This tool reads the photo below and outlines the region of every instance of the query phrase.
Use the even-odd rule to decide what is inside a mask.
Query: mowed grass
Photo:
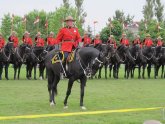
[[[165,106],[165,79],[142,79],[138,80],[136,75],[135,79],[129,79],[127,80],[123,78],[117,80],[113,79],[107,79],[109,80],[101,79],[97,80],[97,79],[92,80],[88,80],[85,93],[84,103],[88,111],[111,110],[133,108],[141,108],[156,107]],[[25,75],[25,69],[23,68],[21,72],[21,80],[13,80],[13,70],[12,68],[9,68],[10,74],[9,76],[12,80],[7,81],[3,79],[0,82],[0,116],[26,115],[41,114],[59,113],[78,112],[82,111],[79,106],[80,91],[80,87],[79,83],[75,82],[72,91],[71,95],[68,102],[69,108],[66,110],[63,109],[63,101],[66,93],[67,85],[67,80],[63,80],[59,83],[58,88],[58,95],[56,98],[56,103],[57,103],[55,107],[50,107],[48,102],[47,81],[45,80],[42,81],[38,80],[26,80]],[[31,119],[24,119],[8,120],[4,120],[0,121],[0,124],[142,124],[146,120],[154,119],[165,123],[162,117],[162,110],[155,110],[151,111],[132,112],[126,113],[116,113],[93,115],[87,115],[64,117],[54,117]],[[123,77],[123,68],[120,72],[121,77]]]

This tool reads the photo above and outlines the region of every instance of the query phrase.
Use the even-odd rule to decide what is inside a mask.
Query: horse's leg
[[[45,76],[46,80],[48,76],[47,72],[47,69],[45,67],[46,72]]]
[[[17,65],[15,63],[14,65],[14,80],[16,80],[17,69]]]
[[[120,64],[117,64],[117,68],[116,72],[117,70],[116,75],[116,79],[120,78],[118,76],[119,72]]]
[[[49,70],[48,75],[49,73],[48,78],[48,85],[49,99],[50,105],[54,105],[54,101],[52,101],[53,99],[52,98],[52,94],[53,82],[54,78],[53,80],[53,75]]]
[[[102,67],[100,67],[99,70],[98,79],[101,79],[101,73]]]
[[[111,63],[109,66],[109,76],[111,79],[111,75],[112,67],[113,65]]]
[[[142,78],[141,77],[141,65],[139,63],[138,68],[138,79]]]
[[[164,65],[162,65],[161,77],[162,79],[163,77],[164,69]]]
[[[126,78],[128,79],[129,78],[130,70],[130,64],[128,63],[127,69],[127,73],[126,71],[127,75]]]
[[[32,72],[33,66],[31,64],[29,67],[29,79],[32,79]]]
[[[28,63],[26,66],[26,78],[29,79],[29,76],[28,71],[29,73],[28,68]]]
[[[19,64],[18,69],[18,76],[17,78],[19,81],[20,77],[20,72],[22,64]]]
[[[37,80],[36,75],[36,66],[38,65],[34,65],[34,80]]]
[[[131,68],[131,78],[134,78],[134,73],[136,65],[132,65]]]
[[[107,63],[105,66],[105,79],[107,79]]]
[[[126,78],[127,66],[127,64],[125,64],[124,73],[124,78]]]
[[[81,83],[80,86],[81,91],[79,92],[81,93],[80,96],[80,105],[81,109],[86,110],[86,108],[84,106],[83,100],[84,96],[84,92],[86,84],[87,79],[84,75],[80,80]]]
[[[112,68],[113,68],[113,78],[116,79],[117,79],[117,64],[114,64]]]
[[[8,81],[9,80],[8,75],[8,71],[9,63],[6,63],[5,66],[5,77]]]
[[[3,67],[3,63],[0,63],[0,80],[2,80]]]
[[[42,77],[42,65],[41,64],[43,63],[40,63],[39,66],[39,76],[40,80],[44,79]]]
[[[158,65],[155,64],[154,67],[154,78],[157,79],[158,73],[157,75],[158,71]]]
[[[74,79],[72,78],[70,78],[68,82],[68,85],[66,95],[64,102],[64,108],[67,108],[67,104],[68,98],[71,93],[72,85],[73,87]]]
[[[146,64],[143,64],[142,67],[143,67],[142,78],[145,79],[145,72]]]
[[[57,76],[54,75],[52,89],[52,100],[50,104],[51,106],[52,103],[56,104],[55,99],[55,95],[57,95],[57,84],[59,83],[60,79],[60,78],[61,77]]]
[[[147,70],[148,72],[148,78],[150,78],[151,70],[151,64],[148,64]]]

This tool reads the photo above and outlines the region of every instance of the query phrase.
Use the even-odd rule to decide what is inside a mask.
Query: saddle
[[[56,53],[52,59],[51,58],[51,62],[52,64],[59,63],[60,61],[64,62],[64,52],[63,51],[60,51],[56,52]]]
[[[53,64],[57,63],[61,61],[63,64],[65,60],[64,57],[64,52],[62,51],[58,51],[54,56],[52,59],[52,64]],[[77,55],[76,54],[78,49],[76,49],[70,53],[69,54],[66,60],[66,63],[70,63],[74,61],[75,58],[78,58],[76,57]]]

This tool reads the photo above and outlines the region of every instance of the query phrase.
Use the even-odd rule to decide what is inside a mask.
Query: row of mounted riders
[[[138,34],[133,42],[133,45],[129,45],[129,41],[126,37],[126,34],[122,34],[122,38],[118,47],[117,47],[115,39],[113,35],[110,36],[107,42],[109,44],[103,44],[101,40],[99,35],[96,36],[92,44],[92,41],[87,32],[85,32],[82,41],[84,43],[84,47],[94,47],[100,51],[106,56],[104,61],[105,71],[105,78],[107,78],[107,66],[110,70],[109,76],[111,77],[111,72],[113,68],[113,77],[118,79],[119,68],[121,64],[125,64],[125,73],[124,78],[129,78],[130,74],[132,79],[134,76],[134,71],[137,66],[138,68],[138,78],[141,78],[141,66],[143,70],[142,73],[142,78],[145,78],[145,69],[148,64],[147,71],[148,69],[148,77],[150,78],[151,69],[151,65],[154,65],[155,69],[155,78],[157,78],[159,69],[162,66],[161,78],[165,78],[164,70],[165,56],[165,48],[162,46],[164,45],[161,37],[158,37],[156,47],[155,47],[150,35],[148,34],[143,42],[143,46],[140,40],[140,36],[139,38]],[[16,79],[17,69],[18,73],[17,79],[19,79],[20,71],[22,64],[26,64],[26,75],[27,79],[31,79],[32,70],[34,67],[34,79],[36,79],[36,68],[39,63],[39,67],[40,77],[43,78],[44,76],[44,72],[45,66],[44,61],[46,54],[50,51],[54,49],[58,50],[59,46],[56,42],[53,32],[50,32],[49,38],[46,38],[47,43],[47,47],[44,47],[44,41],[41,37],[41,33],[38,32],[35,39],[35,43],[36,43],[34,47],[32,47],[33,43],[29,32],[25,32],[22,40],[23,44],[19,46],[18,43],[18,39],[16,36],[16,32],[13,31],[9,38],[9,42],[5,45],[4,40],[1,33],[0,36],[0,79],[2,79],[3,68],[5,65],[5,77],[8,81],[8,68],[10,63],[12,63],[14,68],[14,79]],[[101,71],[102,66],[99,70],[98,78],[101,78]]]

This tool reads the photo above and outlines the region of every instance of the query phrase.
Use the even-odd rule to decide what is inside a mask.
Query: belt
[[[74,42],[74,40],[63,40],[63,42]]]

